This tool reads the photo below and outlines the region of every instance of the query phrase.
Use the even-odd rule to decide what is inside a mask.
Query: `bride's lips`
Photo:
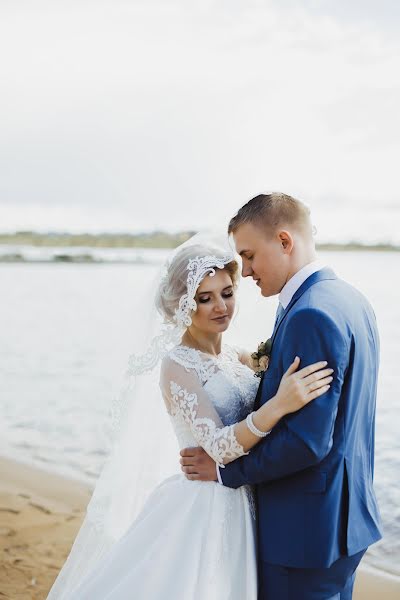
[[[218,321],[222,321],[228,318],[228,315],[221,315],[223,316],[213,318],[212,320]]]

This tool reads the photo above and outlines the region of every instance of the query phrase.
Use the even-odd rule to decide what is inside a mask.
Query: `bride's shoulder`
[[[182,381],[194,383],[199,379],[203,386],[217,370],[217,366],[213,360],[197,350],[188,346],[178,345],[169,351],[162,361],[161,372],[161,379],[168,379],[174,378]]]
[[[165,366],[169,364],[174,363],[186,369],[194,368],[198,365],[201,360],[200,353],[196,349],[185,346],[180,344],[173,347],[166,355],[163,360],[163,365]]]

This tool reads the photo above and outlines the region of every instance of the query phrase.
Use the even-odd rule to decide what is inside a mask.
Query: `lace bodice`
[[[202,446],[217,463],[223,465],[245,454],[244,450],[235,437],[234,425],[245,418],[252,411],[259,382],[250,368],[240,362],[238,352],[232,347],[224,345],[220,354],[215,357],[186,346],[178,345],[163,359],[160,384],[163,395],[180,447]]]

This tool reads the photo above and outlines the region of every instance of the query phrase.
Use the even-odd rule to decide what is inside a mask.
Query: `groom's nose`
[[[243,261],[242,268],[242,277],[247,277],[252,275],[253,274],[252,267],[251,269],[250,265],[246,265]]]

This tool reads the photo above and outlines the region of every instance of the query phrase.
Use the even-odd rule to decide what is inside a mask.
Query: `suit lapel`
[[[298,289],[294,294],[289,304],[282,314],[274,330],[271,340],[271,350],[279,328],[281,324],[291,309],[301,296],[313,285],[321,281],[328,280],[335,280],[337,277],[333,270],[329,268],[324,268],[310,275]],[[262,375],[255,400],[255,410],[259,408],[262,392],[262,385],[266,371]]]
[[[337,279],[337,277],[333,270],[329,268],[323,268],[309,276],[298,289],[294,294],[289,304],[284,311],[274,330],[272,337],[272,345],[275,338],[278,330],[281,324],[293,306],[302,295],[313,285],[321,281],[328,280],[332,280]]]

